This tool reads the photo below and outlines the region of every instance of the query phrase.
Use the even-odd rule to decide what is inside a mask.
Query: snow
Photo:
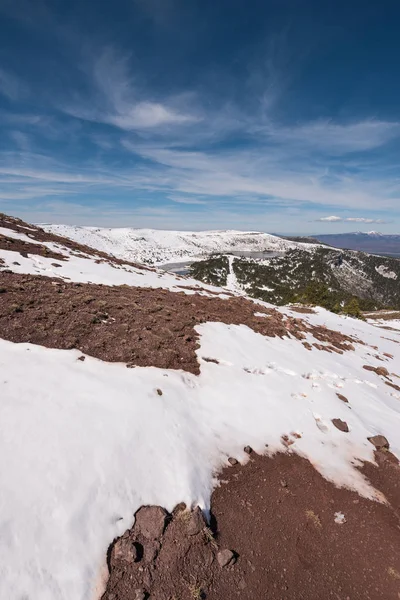
[[[399,330],[400,332],[400,319],[367,319],[368,322],[373,324],[384,329],[389,329]]]
[[[375,267],[376,272],[377,272],[384,277],[396,280],[398,275],[394,272],[389,270],[387,266],[382,264],[377,267]]]
[[[335,517],[334,519],[335,523],[340,525],[346,523],[346,519],[344,514],[341,512],[335,512],[334,517]]]
[[[134,512],[143,504],[160,504],[170,510],[180,501],[208,509],[216,473],[232,455],[242,462],[248,459],[242,448],[250,444],[256,452],[285,450],[280,437],[299,431],[301,438],[294,437],[290,450],[306,457],[327,478],[371,498],[383,499],[353,466],[361,460],[373,460],[373,447],[366,438],[379,433],[387,436],[393,452],[400,458],[400,396],[374,373],[362,369],[363,364],[377,364],[368,345],[356,344],[356,350],[339,355],[314,350],[310,353],[297,339],[266,338],[246,327],[207,322],[197,327],[201,341],[197,352],[201,366],[201,375],[150,367],[130,369],[88,357],[81,363],[78,351],[47,349],[29,344],[16,344],[0,340],[0,424],[0,471],[3,477],[0,492],[0,598],[35,600],[89,600],[100,596],[107,548],[111,541],[132,525]],[[382,337],[382,330],[367,323],[339,317],[323,310],[304,316],[312,323],[324,322],[394,355],[393,362],[381,355],[390,372],[400,361],[400,345]],[[340,432],[331,424],[331,418],[340,418],[349,424],[349,433]],[[349,406],[336,397],[337,390],[346,395]],[[218,364],[202,360],[202,356],[218,359]]]
[[[259,232],[247,232],[231,230],[194,232],[123,228],[102,228],[47,224],[40,224],[44,230],[73,240],[126,260],[159,265],[191,259],[199,259],[213,253],[228,253],[234,251],[276,251],[281,252],[295,248],[312,249],[316,245],[290,241],[270,234]]]
[[[243,293],[240,285],[235,274],[233,265],[235,258],[232,254],[227,256],[229,265],[227,276],[226,288],[231,291],[238,293]]]

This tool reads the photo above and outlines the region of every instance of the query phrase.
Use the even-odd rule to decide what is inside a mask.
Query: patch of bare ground
[[[301,340],[307,331],[341,350],[352,349],[352,339],[342,334],[319,327],[312,327],[303,320],[285,316],[273,309],[264,309],[271,317],[261,320],[254,316],[254,303],[239,296],[225,299],[173,292],[167,290],[88,284],[66,283],[56,279],[0,272],[0,286],[2,290],[0,309],[0,334],[2,338],[15,342],[29,342],[53,348],[66,349],[76,348],[84,353],[106,361],[126,362],[130,366],[154,366],[164,368],[180,368],[193,373],[200,373],[196,353],[198,336],[193,326],[207,322],[220,322],[236,325],[246,325],[261,334],[270,337],[291,335]]]
[[[316,311],[311,308],[303,306],[290,306],[290,310],[297,313],[304,314],[316,314]]]
[[[52,258],[63,261],[66,260],[66,256],[62,254],[52,251],[48,248],[40,244],[32,243],[17,239],[8,237],[0,234],[0,250],[6,250],[18,253],[23,257],[27,257],[28,254],[40,256],[48,258]]]
[[[390,453],[378,451],[377,456],[379,467],[367,463],[362,470],[386,496],[389,502],[385,505],[365,499],[346,489],[340,489],[323,478],[308,461],[296,455],[278,454],[271,458],[253,453],[247,465],[236,464],[224,470],[219,477],[223,483],[213,493],[211,507],[211,521],[209,529],[198,511],[190,512],[179,506],[170,516],[158,507],[143,508],[138,511],[135,525],[113,544],[109,552],[110,577],[102,600],[191,600],[196,599],[221,600],[236,598],[243,600],[367,600],[398,600],[400,589],[397,575],[400,571],[399,489],[398,463]]]
[[[368,319],[391,320],[400,319],[400,311],[395,311],[397,310],[391,311],[386,310],[382,311],[364,312],[363,311],[363,316]]]
[[[379,376],[385,378],[385,382],[384,383],[388,386],[396,390],[396,391],[400,391],[400,386],[399,386],[393,382],[390,378],[390,376],[394,377],[398,377],[399,376],[394,373],[389,374],[388,370],[384,367],[377,367],[369,365],[364,365],[363,368],[368,371],[374,372]]]

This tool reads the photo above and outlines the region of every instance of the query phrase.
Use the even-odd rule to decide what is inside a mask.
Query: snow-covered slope
[[[43,229],[124,259],[157,265],[199,257],[218,252],[245,251],[272,251],[281,252],[297,247],[310,248],[314,245],[289,241],[273,235],[258,232],[228,231],[214,231],[194,232],[123,228],[100,228],[45,224],[40,224]]]

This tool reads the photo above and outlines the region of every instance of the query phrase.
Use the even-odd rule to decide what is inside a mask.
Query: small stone
[[[230,457],[229,456],[228,461],[231,466],[234,466],[238,464],[238,460],[232,457]]]
[[[344,402],[347,403],[349,402],[347,398],[343,395],[339,393],[336,394],[339,399]]]
[[[244,452],[249,455],[251,454],[253,450],[252,449],[250,446],[246,446],[244,449]]]
[[[156,390],[158,395],[161,396],[163,395],[163,393],[161,389],[157,388],[157,390]]]
[[[239,589],[244,590],[247,586],[247,585],[244,579],[241,579],[238,584]]]
[[[389,449],[389,443],[387,439],[387,438],[382,435],[378,435],[367,438],[370,443],[374,445],[376,449],[383,449],[381,448]]]
[[[150,540],[155,540],[161,537],[164,531],[166,523],[167,513],[162,507],[156,506],[143,506],[136,512],[135,519],[134,530],[136,535],[139,534]]]
[[[282,480],[281,479],[280,484],[283,488],[285,488],[289,485],[288,484],[286,480]]]
[[[343,432],[349,432],[349,428],[347,423],[344,421],[338,418],[332,419],[332,421],[334,426],[338,429]]]
[[[120,538],[114,545],[112,553],[114,560],[127,562],[128,563],[132,563],[138,560],[138,552],[135,546],[129,538]]]
[[[84,362],[86,357],[83,355],[79,357],[78,356],[78,360],[83,362],[83,360]]]
[[[221,568],[228,566],[235,563],[236,559],[234,554],[231,550],[227,549],[225,549],[218,552],[217,559],[219,564]]]

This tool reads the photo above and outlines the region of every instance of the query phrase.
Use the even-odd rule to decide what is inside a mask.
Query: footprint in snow
[[[323,420],[321,416],[314,413],[313,415],[316,422],[317,427],[323,432],[326,433],[329,431],[329,427],[325,421]]]

